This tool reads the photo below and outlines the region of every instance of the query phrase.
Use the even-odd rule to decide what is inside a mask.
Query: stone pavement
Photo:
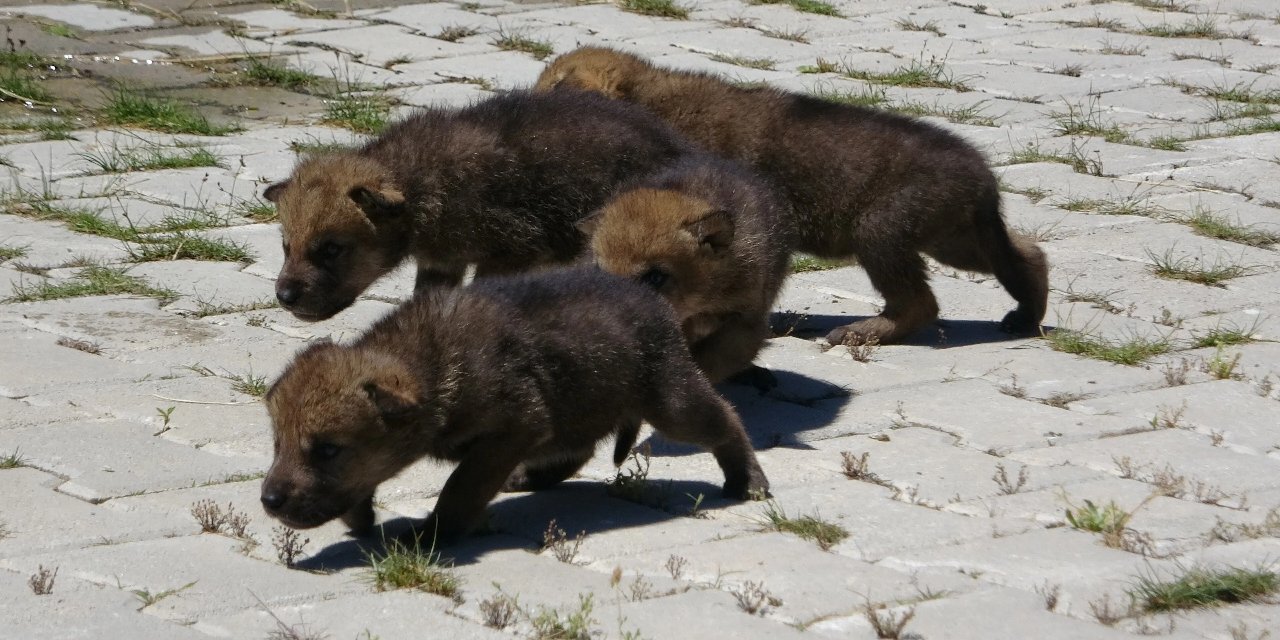
[[[1137,591],[1144,581],[1172,581],[1194,570],[1246,569],[1274,582],[1280,540],[1280,253],[1280,7],[1272,0],[959,0],[807,0],[754,4],[733,0],[561,4],[500,0],[460,3],[180,0],[63,3],[7,0],[0,15],[10,39],[0,80],[0,163],[7,165],[0,239],[0,636],[8,638],[792,638],[1193,638],[1257,640],[1280,632],[1276,593],[1248,602],[1159,613]],[[584,44],[618,45],[675,65],[915,114],[952,129],[986,150],[1001,175],[1009,224],[1041,240],[1052,261],[1052,304],[1045,338],[1009,340],[994,324],[1013,303],[992,278],[935,267],[932,279],[945,319],[906,345],[823,350],[813,339],[834,322],[875,312],[879,299],[857,267],[797,269],[778,306],[775,338],[760,358],[782,382],[767,395],[725,386],[744,417],[775,489],[773,502],[736,504],[715,498],[720,475],[709,456],[650,439],[651,454],[616,473],[603,453],[578,478],[553,491],[502,496],[491,506],[490,531],[446,552],[456,594],[379,588],[364,552],[335,522],[291,542],[257,507],[258,480],[270,457],[268,425],[259,397],[293,352],[311,338],[352,336],[410,292],[406,272],[382,281],[352,308],[329,322],[305,325],[272,305],[272,280],[282,260],[271,209],[255,195],[288,172],[299,150],[345,142],[416,105],[457,104],[534,81],[544,55]],[[424,515],[450,469],[425,462],[384,486],[377,499],[382,520]],[[200,109],[214,128],[122,113],[120,102],[143,86]],[[39,577],[56,571],[50,593],[37,596]]]

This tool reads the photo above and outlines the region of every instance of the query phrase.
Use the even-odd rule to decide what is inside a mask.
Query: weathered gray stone
[[[148,491],[156,491],[223,481],[227,478],[258,473],[264,469],[260,459],[220,456],[206,453],[153,436],[154,430],[136,423],[114,422],[70,423],[0,431],[0,451],[20,450],[27,465],[52,473],[67,480],[57,488],[60,492],[92,502]],[[66,443],[76,443],[73,451]]]

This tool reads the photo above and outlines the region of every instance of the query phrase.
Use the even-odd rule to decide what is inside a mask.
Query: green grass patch
[[[747,0],[752,4],[785,4],[789,5],[794,9],[801,12],[836,17],[842,17],[842,15],[835,6],[820,0]]]
[[[1135,336],[1125,339],[1110,339],[1081,331],[1059,328],[1048,333],[1045,338],[1053,349],[1062,352],[1125,365],[1137,365],[1152,357],[1169,352],[1172,348],[1171,342],[1163,338],[1157,339]]]
[[[1134,33],[1155,37],[1174,38],[1226,39],[1231,37],[1231,35],[1218,29],[1216,19],[1208,15],[1201,15],[1190,21],[1180,24],[1163,23],[1156,25],[1141,25]]]
[[[847,530],[836,524],[822,520],[816,515],[809,515],[793,518],[787,516],[783,509],[774,501],[770,500],[765,506],[763,514],[765,527],[771,530],[794,534],[804,539],[813,541],[819,545],[823,550],[827,550],[849,536]]]
[[[776,63],[775,59],[767,58],[754,58],[743,56],[739,56],[720,54],[715,54],[709,57],[714,61],[759,70],[774,70]]]
[[[678,19],[687,19],[689,14],[689,8],[678,4],[673,0],[622,0],[620,6],[626,11],[645,15]]]
[[[24,257],[27,255],[29,248],[25,246],[19,247],[16,246],[0,245],[0,262],[11,260]]]
[[[833,73],[841,71],[841,64],[837,62],[822,58],[817,58],[814,65],[803,65],[797,68],[797,71],[804,74]]]
[[[205,147],[180,147],[169,149],[155,145],[134,149],[115,148],[95,153],[82,153],[78,155],[97,167],[101,173],[120,173],[132,171],[222,166],[219,157]]]
[[[88,266],[79,270],[74,278],[66,281],[56,282],[45,281],[32,285],[20,282],[14,284],[14,292],[4,302],[25,302],[51,300],[78,297],[128,294],[157,298],[163,305],[178,299],[178,293],[172,290],[154,287],[141,278],[129,275],[125,269],[101,266]]]
[[[9,98],[16,96],[36,102],[48,102],[53,98],[32,74],[24,70],[10,68],[0,72],[0,88],[9,93]]]
[[[131,249],[131,260],[138,262],[177,260],[227,261],[234,262],[252,262],[254,257],[245,244],[216,238],[209,238],[183,231],[155,236],[145,236],[139,239],[139,246]]]
[[[492,42],[493,45],[505,50],[518,51],[528,53],[538,60],[542,60],[554,53],[554,49],[549,41],[531,38],[527,34],[527,30],[521,29],[508,31],[500,27]]]
[[[6,455],[0,456],[0,469],[11,469],[25,466],[24,463],[24,459],[19,449],[15,449],[13,452]]]
[[[890,102],[887,108],[898,113],[915,117],[930,116],[943,118],[953,123],[995,127],[999,126],[994,117],[988,116],[985,112],[984,101],[973,105],[961,107],[946,106],[936,102],[932,104],[916,101]]]
[[[1157,136],[1144,141],[1131,140],[1129,143],[1155,149],[1171,151],[1186,151],[1185,141],[1175,136]]]
[[[817,87],[810,93],[813,97],[847,105],[872,108],[882,107],[890,102],[884,89],[868,86],[853,90],[839,90]]]
[[[1101,137],[1108,142],[1117,143],[1125,142],[1129,136],[1113,122],[1106,121],[1103,116],[1103,112],[1096,98],[1092,98],[1088,104],[1078,103],[1066,103],[1066,111],[1054,111],[1046,115],[1052,120],[1059,135],[1080,135]]]
[[[45,23],[40,25],[41,30],[50,35],[67,38],[78,39],[78,35],[75,30],[68,26],[60,23]]]
[[[0,122],[0,132],[30,132],[37,133],[40,139],[46,141],[74,139],[70,132],[75,128],[70,120],[63,118],[36,118],[29,119]]]
[[[1188,281],[1209,286],[1222,287],[1227,280],[1248,275],[1254,271],[1251,267],[1234,262],[1225,262],[1217,259],[1212,263],[1208,263],[1198,258],[1189,256],[1175,256],[1171,248],[1163,254],[1156,254],[1148,249],[1147,254],[1152,264],[1152,270],[1158,277]]]
[[[452,598],[458,597],[461,581],[450,569],[442,563],[440,555],[431,550],[424,552],[417,545],[410,547],[397,541],[391,541],[382,555],[371,552],[366,556],[372,571],[372,581],[376,590],[413,589]]]
[[[1182,571],[1182,575],[1170,580],[1161,580],[1151,576],[1141,576],[1128,592],[1138,607],[1147,612],[1160,612],[1220,606],[1219,605],[1262,601],[1280,591],[1280,575],[1268,568],[1249,569],[1234,567],[1215,569],[1193,567]]]
[[[267,223],[276,221],[278,218],[278,212],[274,203],[254,198],[254,200],[247,200],[240,203],[234,207],[235,213],[251,220],[256,223]]]
[[[346,128],[359,133],[374,134],[381,132],[388,123],[392,104],[384,95],[376,93],[343,93],[335,96],[327,103],[324,122]]]
[[[1131,518],[1131,514],[1118,506],[1115,502],[1111,502],[1101,507],[1089,500],[1085,500],[1083,506],[1068,508],[1065,514],[1068,524],[1075,529],[1097,533],[1113,533],[1118,535],[1124,529]]]
[[[842,72],[847,77],[883,85],[892,86],[935,88],[944,88],[963,92],[971,90],[961,79],[957,79],[951,71],[946,68],[944,61],[935,58],[925,61],[922,57],[913,60],[908,64],[888,72],[875,72],[845,67]]]
[[[260,86],[273,86],[291,90],[309,89],[321,83],[325,79],[300,70],[291,68],[283,63],[271,58],[250,57],[246,61],[246,65],[242,71],[241,76],[245,82]]]
[[[1251,226],[1232,223],[1225,214],[1217,214],[1207,207],[1197,206],[1190,214],[1176,221],[1190,226],[1195,233],[1207,237],[1224,240],[1255,247],[1266,247],[1280,242],[1280,233],[1259,229]]]
[[[107,96],[107,102],[100,114],[105,123],[124,126],[132,126],[170,133],[218,136],[238,131],[239,127],[214,124],[189,106],[123,87],[118,87]]]
[[[1254,334],[1257,325],[1247,328],[1233,325],[1215,327],[1204,333],[1196,336],[1193,344],[1195,348],[1216,347],[1220,348],[1225,346],[1240,345],[1255,342]]]

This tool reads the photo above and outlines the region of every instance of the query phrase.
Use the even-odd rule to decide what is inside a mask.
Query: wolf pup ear
[[[384,187],[380,189],[373,189],[363,186],[352,187],[347,195],[371,218],[388,216],[396,213],[401,205],[406,201],[401,192],[393,188]]]
[[[263,192],[262,197],[269,202],[276,203],[284,190],[289,184],[290,184],[290,180],[280,181],[267,187]]]
[[[389,384],[385,381],[367,381],[363,383],[362,387],[366,396],[386,421],[391,422],[403,416],[418,406],[417,400],[398,385],[399,379],[392,379]]]
[[[734,236],[734,226],[732,218],[726,210],[715,210],[701,218],[684,224],[684,229],[693,236],[699,245],[717,253],[725,249],[732,243]]]

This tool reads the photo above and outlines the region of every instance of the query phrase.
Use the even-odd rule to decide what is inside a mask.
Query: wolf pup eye
[[[661,289],[670,279],[670,275],[666,272],[656,267],[651,267],[638,277],[639,281],[655,289]]]
[[[343,246],[333,242],[326,242],[320,246],[318,253],[321,258],[327,260],[335,259],[343,253],[345,249]]]
[[[312,449],[312,453],[315,458],[322,461],[326,461],[334,459],[342,450],[340,446],[330,443],[316,443]]]

